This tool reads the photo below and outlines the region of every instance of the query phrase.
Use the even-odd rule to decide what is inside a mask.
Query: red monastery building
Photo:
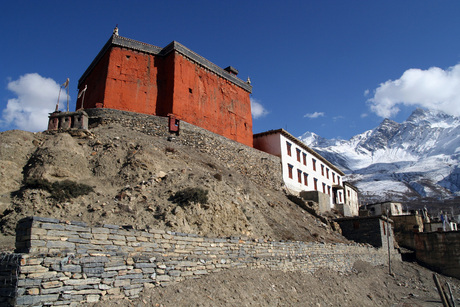
[[[238,71],[232,67],[222,69],[179,43],[174,41],[163,48],[119,36],[114,34],[108,41],[79,80],[79,92],[86,88],[86,92],[77,100],[76,109],[107,108],[161,116],[172,115],[179,119],[252,147],[253,141],[250,96],[252,85],[236,77]]]

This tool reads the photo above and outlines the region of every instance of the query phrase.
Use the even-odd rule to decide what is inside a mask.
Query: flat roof
[[[323,157],[318,153],[309,147],[284,129],[277,129],[275,130],[271,130],[253,135],[253,138],[256,138],[268,135],[275,134],[281,134],[304,149],[305,150],[316,157],[321,161],[342,176],[346,175],[337,167]]]
[[[95,58],[79,80],[78,87],[80,87],[81,83],[89,74],[108,50],[113,46],[122,47],[133,50],[154,55],[165,56],[171,52],[176,51],[190,60],[214,73],[219,76],[240,87],[250,93],[252,92],[252,86],[248,83],[243,81],[234,75],[228,72],[181,44],[175,41],[172,42],[163,48],[124,37],[116,35],[112,35]]]

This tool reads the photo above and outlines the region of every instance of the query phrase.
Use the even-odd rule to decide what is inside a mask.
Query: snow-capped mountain
[[[304,143],[321,154],[327,159],[342,169],[347,175],[346,179],[357,186],[365,198],[369,201],[396,200],[404,200],[431,197],[443,199],[460,195],[460,170],[459,166],[460,154],[460,118],[437,111],[430,111],[422,109],[416,109],[405,122],[401,123],[386,119],[376,128],[355,136],[348,140],[325,139],[311,132],[307,132],[299,137]]]

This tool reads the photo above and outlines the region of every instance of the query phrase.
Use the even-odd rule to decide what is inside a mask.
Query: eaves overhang
[[[165,56],[172,52],[177,52],[193,62],[236,85],[250,93],[252,93],[252,87],[249,83],[245,82],[228,72],[181,44],[175,41],[172,42],[163,48],[124,37],[116,35],[112,35],[95,58],[79,80],[78,87],[80,88],[82,82],[90,73],[105,54],[111,47],[120,47],[129,49],[144,53],[161,56]]]

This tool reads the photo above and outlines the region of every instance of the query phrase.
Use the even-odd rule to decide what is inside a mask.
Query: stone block
[[[143,273],[150,274],[155,272],[155,268],[151,267],[153,268],[143,268],[141,269]]]
[[[93,227],[95,228],[91,228],[91,233],[96,234],[108,234],[110,233],[110,229],[109,228]]]
[[[85,257],[81,258],[80,263],[105,263],[109,262],[109,258],[105,256],[98,256],[94,257]]]
[[[181,271],[177,270],[171,270],[167,272],[168,274],[169,275],[174,277],[178,277],[181,276]]]
[[[124,291],[125,295],[129,297],[137,296],[142,290],[142,287],[133,289],[125,290]]]
[[[18,280],[17,286],[20,287],[29,287],[40,286],[42,281],[42,279],[23,278],[22,278]]]
[[[47,289],[43,289],[41,290],[41,294],[50,294],[63,293],[65,291],[69,291],[73,289],[73,287],[71,286],[62,286],[64,287],[51,288]]]
[[[111,286],[106,284],[99,284],[98,287],[100,290],[108,290],[114,287]]]
[[[86,299],[87,303],[94,303],[99,301],[100,299],[100,295],[87,295]]]
[[[155,281],[156,280],[157,282],[170,281],[171,279],[171,277],[167,275],[156,275]]]
[[[116,280],[129,279],[138,279],[143,277],[143,274],[137,273],[139,274],[133,274],[121,275],[116,277]]]
[[[126,241],[126,237],[121,235],[110,234],[109,236],[108,234],[108,238],[109,240],[122,241]]]
[[[26,290],[26,294],[29,295],[38,295],[40,293],[40,289],[38,288],[30,288]]]
[[[114,287],[116,288],[107,289],[107,294],[112,295],[119,295],[121,291],[122,290],[118,287]]]
[[[96,240],[101,240],[106,241],[108,238],[108,234],[106,233],[93,233],[93,239]]]
[[[75,249],[75,243],[68,242],[64,241],[49,241],[46,243],[46,247],[51,249],[52,248],[60,248],[71,249]]]
[[[65,226],[61,224],[54,224],[46,223],[42,223],[41,226],[41,228],[49,230],[51,229],[54,230],[65,230]]]
[[[99,275],[103,273],[104,272],[104,268],[102,267],[94,267],[86,268],[88,267],[83,267],[83,272],[89,275],[90,273],[93,277],[96,273],[96,275]]]
[[[105,271],[116,271],[125,270],[129,270],[133,269],[133,266],[121,265],[121,266],[105,267]]]
[[[43,303],[48,303],[57,301],[59,297],[59,294],[51,294],[47,295],[24,295],[16,298],[16,304],[17,306],[24,305],[37,305]]]
[[[62,265],[58,264],[60,265],[52,265],[53,270],[60,272],[65,272],[78,273],[82,271],[82,269],[80,265]]]
[[[19,270],[21,274],[22,273],[40,273],[47,272],[49,269],[40,265],[24,265],[26,266],[21,266]]]
[[[58,281],[51,281],[47,282],[44,282],[41,284],[42,288],[46,289],[51,288],[61,287],[63,284],[62,282]]]
[[[77,286],[80,285],[85,285],[100,284],[101,280],[100,278],[88,278],[86,279],[71,279],[64,281],[64,284],[67,285]]]
[[[115,280],[114,285],[114,287],[121,287],[126,286],[131,284],[129,279],[124,279],[126,280]]]

